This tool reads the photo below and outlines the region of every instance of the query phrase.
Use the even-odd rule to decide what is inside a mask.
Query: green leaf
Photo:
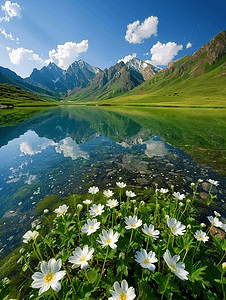
[[[204,272],[207,268],[207,266],[202,266],[202,262],[200,261],[198,262],[196,262],[192,267],[191,273],[188,276],[189,280],[193,282],[194,283],[195,281],[200,282],[208,286],[209,285],[210,285],[208,281],[204,278],[203,277],[205,274],[205,272]]]
[[[163,275],[162,273],[158,272],[156,272],[153,277],[153,278],[159,285],[159,293],[167,293],[171,288],[172,281],[171,283],[170,279],[172,277],[174,276],[171,274]]]
[[[85,273],[88,275],[86,275],[89,282],[90,283],[94,283],[98,278],[99,277],[98,270],[97,270],[94,268],[90,269]]]

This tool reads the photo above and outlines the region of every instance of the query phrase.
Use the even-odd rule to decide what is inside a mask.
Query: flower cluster
[[[192,283],[196,282],[201,286],[210,286],[208,279],[203,277],[207,267],[203,267],[202,254],[210,240],[209,235],[210,229],[214,226],[224,230],[226,226],[220,219],[220,214],[215,211],[213,216],[208,216],[207,219],[210,223],[209,228],[203,223],[199,224],[195,221],[196,213],[192,205],[194,199],[185,200],[185,195],[172,191],[171,195],[168,189],[156,189],[153,196],[149,199],[139,197],[140,193],[122,190],[128,185],[122,182],[116,182],[117,188],[113,190],[104,190],[100,202],[95,201],[95,197],[100,197],[101,192],[94,186],[88,189],[88,194],[79,202],[70,206],[65,204],[54,210],[55,218],[51,225],[52,230],[44,235],[43,228],[38,232],[33,229],[24,234],[23,239],[26,246],[39,261],[38,270],[31,275],[33,280],[31,287],[40,291],[32,290],[35,296],[43,294],[53,297],[47,291],[51,288],[53,293],[59,293],[56,298],[66,299],[67,295],[75,294],[75,299],[90,297],[95,300],[101,298],[100,294],[105,288],[107,300],[132,300],[144,293],[150,293],[150,300],[153,294],[160,299],[164,299],[169,292],[173,300],[173,293],[178,293],[177,297],[186,297],[190,292],[193,298],[202,297],[196,290],[192,291]],[[218,250],[222,246],[222,257],[219,263],[215,265],[215,272],[222,270],[222,275],[226,268],[224,262],[219,270],[219,266],[224,260],[225,243],[215,240]],[[30,259],[24,250],[19,251],[22,257],[19,263],[23,262],[29,265]],[[222,282],[217,279],[213,291],[221,289]],[[50,223],[47,210],[43,215]],[[83,210],[83,204],[87,205],[87,210]],[[132,281],[130,274],[135,274]],[[68,213],[74,210],[74,214]],[[50,258],[52,254],[55,258]],[[120,278],[120,282],[115,279]]]

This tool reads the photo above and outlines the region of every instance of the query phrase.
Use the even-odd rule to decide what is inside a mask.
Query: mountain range
[[[51,63],[39,70],[34,69],[29,77],[23,79],[14,72],[6,68],[0,67],[0,83],[7,83],[36,94],[46,99],[51,98],[58,100],[79,102],[80,101],[101,100],[129,94],[145,92],[150,89],[159,90],[166,87],[171,82],[177,83],[190,78],[198,77],[210,72],[226,62],[226,31],[222,31],[210,41],[190,56],[187,55],[180,59],[170,62],[165,69],[161,69],[134,57],[129,61],[125,63],[121,61],[109,68],[102,70],[87,63],[82,60],[76,61],[69,66],[67,70],[60,69],[55,63]]]

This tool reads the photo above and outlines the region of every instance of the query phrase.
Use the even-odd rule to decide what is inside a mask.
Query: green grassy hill
[[[94,99],[96,104],[101,105],[137,105],[160,106],[174,106],[222,107],[226,107],[226,31],[222,31],[216,36],[212,40],[190,56],[187,55],[181,59],[170,63],[166,68],[127,93],[120,94],[117,89],[110,88],[106,93]],[[84,94],[83,99],[88,95]],[[116,97],[110,99],[110,97]]]
[[[14,107],[38,106],[45,106],[56,105],[56,102],[51,101],[53,102],[47,101],[48,100],[42,98],[36,94],[31,93],[20,88],[16,86],[8,84],[9,83],[0,83],[0,104],[9,106]]]
[[[181,70],[180,65],[183,65],[184,62],[190,58],[185,56],[182,60],[175,63],[175,69],[177,69],[170,74],[165,70],[157,74],[125,95],[120,97],[103,101],[97,104],[128,105],[139,105],[162,106],[189,106],[212,107],[226,107],[226,55],[224,55],[218,62],[211,66],[205,63],[205,68],[203,69],[202,65],[196,68],[195,72],[193,71],[197,62],[192,62],[190,67],[182,72],[184,74],[180,74]],[[202,76],[196,73],[202,68]]]

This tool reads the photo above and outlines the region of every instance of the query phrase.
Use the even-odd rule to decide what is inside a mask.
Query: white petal
[[[60,285],[59,281],[55,281],[52,283],[51,284],[52,289],[56,291],[57,293],[61,288],[61,283]]]
[[[66,275],[66,271],[60,271],[56,273],[55,276],[55,280],[60,280]]]
[[[43,286],[45,284],[43,280],[36,280],[32,282],[31,287],[34,288],[39,288]]]
[[[44,276],[44,274],[40,272],[36,272],[32,275],[32,279],[35,280],[43,280]]]
[[[46,284],[42,286],[39,291],[39,295],[40,295],[49,289],[50,285],[48,284]]]
[[[121,286],[122,291],[126,293],[128,289],[128,284],[126,280],[124,279],[123,281],[122,279]]]
[[[115,282],[114,284],[114,288],[117,293],[120,294],[121,292],[121,288],[118,282]]]
[[[47,265],[46,262],[42,261],[41,264],[41,270],[44,275],[48,273],[49,270]]]

